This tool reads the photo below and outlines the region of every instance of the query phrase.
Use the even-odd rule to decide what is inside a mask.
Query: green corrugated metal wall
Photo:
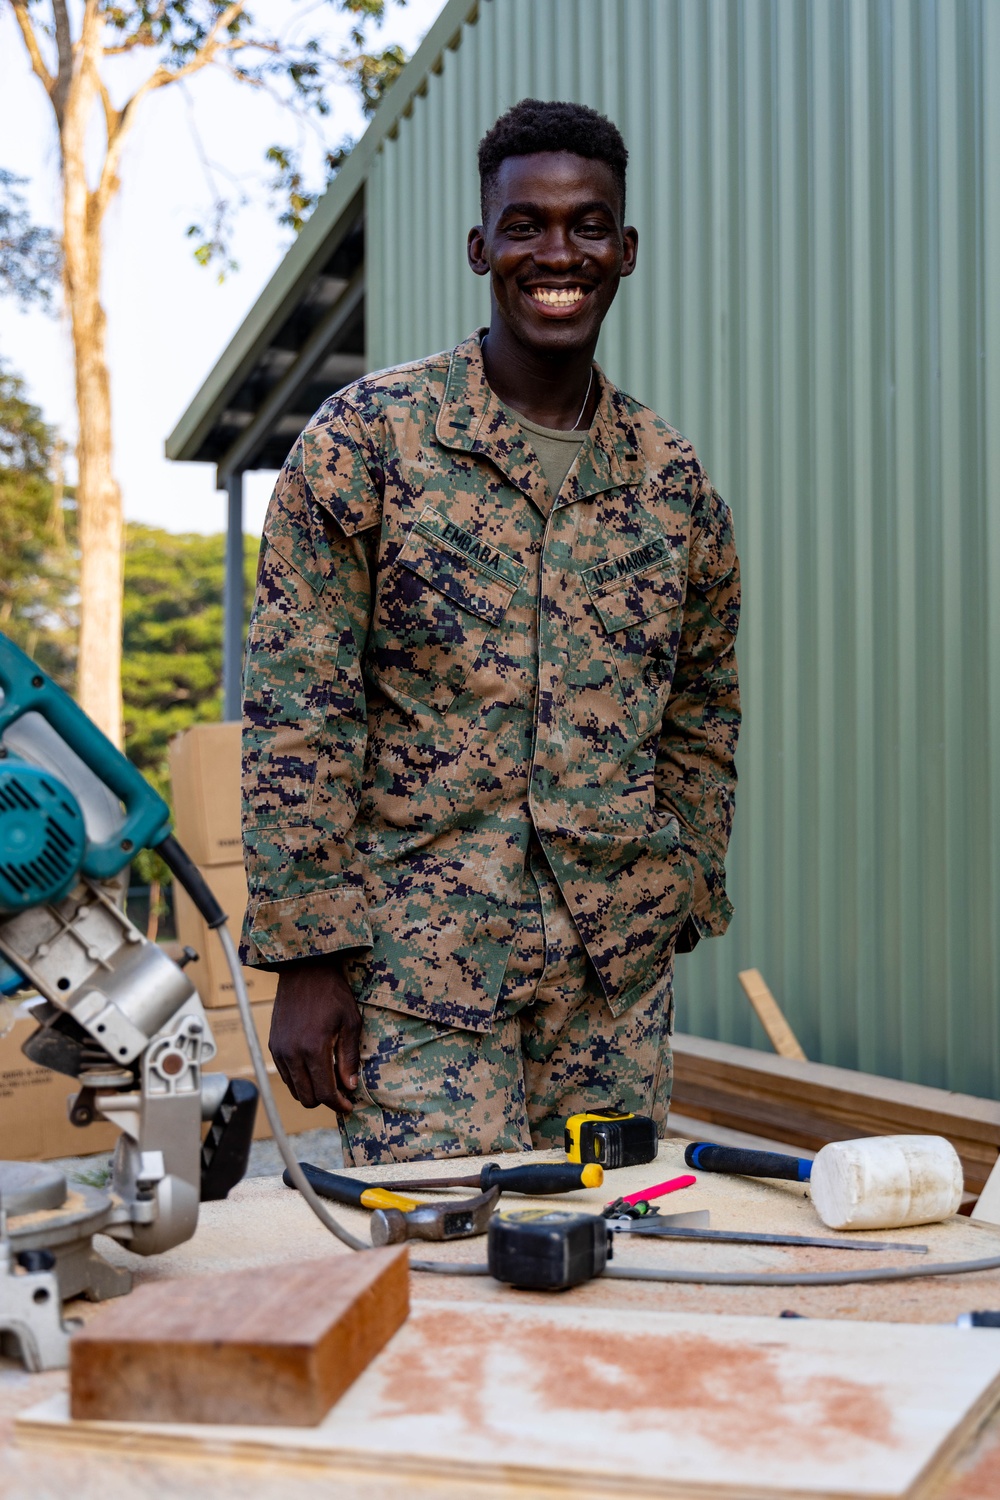
[[[679,963],[679,1025],[740,1043],[761,1038],[735,980],[742,966],[762,969],[811,1057],[985,1094],[1000,1093],[1000,827],[1000,0],[485,0],[374,165],[368,191],[370,359],[376,368],[444,347],[487,318],[484,287],[464,266],[464,233],[477,216],[474,148],[499,110],[526,94],[585,100],[618,121],[632,150],[629,216],[640,229],[640,266],[607,326],[599,355],[613,377],[689,435],[734,511],[744,564],[745,608],[740,650],[747,720],[740,750],[741,796],[729,870],[737,914],[729,934]]]

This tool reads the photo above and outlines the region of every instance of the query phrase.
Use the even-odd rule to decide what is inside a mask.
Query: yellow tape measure
[[[655,1122],[649,1117],[609,1110],[597,1110],[571,1116],[565,1123],[564,1148],[570,1161],[578,1163],[598,1163],[606,1170],[646,1163],[655,1160],[658,1150],[658,1140]]]

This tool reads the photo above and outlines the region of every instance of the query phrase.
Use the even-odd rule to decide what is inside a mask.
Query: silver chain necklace
[[[584,416],[585,411],[590,398],[593,382],[593,366],[591,366],[589,375],[588,384],[583,402],[577,417],[570,430],[576,430],[579,426]],[[484,334],[480,348],[485,351],[487,338]]]
[[[593,367],[591,367],[587,388],[583,403],[577,418],[573,425],[573,430],[579,427],[584,415],[590,397],[593,380]]]

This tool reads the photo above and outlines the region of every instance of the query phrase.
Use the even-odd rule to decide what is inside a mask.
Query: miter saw
[[[40,998],[25,1000],[39,1026],[22,1048],[31,1061],[75,1080],[77,1092],[69,1101],[70,1119],[81,1128],[100,1117],[120,1129],[109,1188],[72,1186],[51,1166],[0,1161],[0,1348],[36,1370],[66,1364],[70,1328],[62,1319],[62,1301],[80,1295],[97,1301],[129,1291],[132,1276],[101,1258],[91,1243],[99,1231],[144,1256],[167,1250],[193,1236],[202,1200],[223,1198],[246,1171],[258,1094],[253,1084],[204,1071],[217,1051],[203,1006],[184,969],[134,926],[123,909],[129,862],[142,847],[155,848],[212,928],[222,929],[227,919],[201,876],[172,835],[167,805],[64,691],[0,634],[0,1000],[26,989]]]

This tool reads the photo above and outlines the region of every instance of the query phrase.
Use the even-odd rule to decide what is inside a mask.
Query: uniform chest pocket
[[[674,673],[683,619],[685,580],[681,561],[662,536],[653,536],[629,552],[588,569],[583,576],[590,600],[608,637],[624,702],[640,735],[644,736],[658,729]]]
[[[430,507],[411,528],[396,560],[382,573],[368,665],[381,686],[393,697],[400,695],[444,713],[466,684],[491,636],[502,623],[513,596],[527,569],[484,539],[453,525]]]

